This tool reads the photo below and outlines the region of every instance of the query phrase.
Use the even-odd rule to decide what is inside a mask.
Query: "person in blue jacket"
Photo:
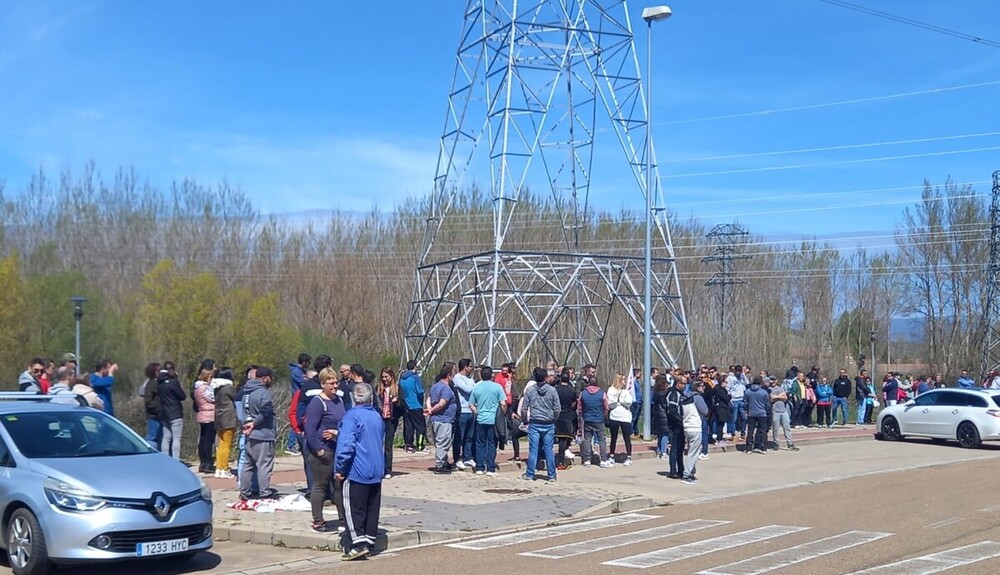
[[[344,551],[343,560],[348,561],[365,557],[371,553],[376,542],[381,500],[381,485],[384,475],[384,425],[381,415],[373,406],[373,391],[368,383],[357,383],[352,393],[355,408],[347,412],[342,421],[338,436],[334,466],[336,480],[343,481],[342,496],[347,513],[345,518],[352,547]]]
[[[406,411],[404,415],[404,427],[403,434],[405,450],[409,453],[417,451],[426,452],[425,444],[426,422],[424,414],[424,386],[420,375],[416,370],[417,364],[416,360],[409,360],[400,378],[400,394],[406,405]]]

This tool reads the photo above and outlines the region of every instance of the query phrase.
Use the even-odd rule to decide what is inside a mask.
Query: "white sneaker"
[[[707,460],[709,459],[709,455],[707,454],[700,454],[698,458],[700,460]]]
[[[384,480],[393,478],[391,473],[386,473],[383,478]]]
[[[466,470],[466,466],[464,462],[460,461],[456,461],[454,465],[457,469],[462,470]]]
[[[225,479],[229,480],[236,479],[236,476],[232,474],[229,470],[225,469],[219,470],[218,468],[216,471],[216,477],[221,479]]]
[[[583,464],[584,467],[589,467],[592,465],[591,461],[587,460],[588,461],[584,461]]]
[[[474,472],[476,473],[474,474],[479,475],[483,475],[484,473],[484,471],[480,470],[478,470]]]
[[[603,468],[610,468],[614,467],[614,462],[610,460],[605,460],[600,463],[600,467]]]
[[[571,459],[575,458],[575,454],[569,449],[567,449],[564,453],[564,457],[567,458]]]
[[[494,471],[487,471],[486,474],[488,476],[496,476],[498,472]]]
[[[472,460],[467,460],[463,463],[465,463],[466,467],[473,468],[475,468],[475,462]]]
[[[630,457],[627,457],[624,462],[623,465],[626,466],[630,466],[632,465],[632,461]]]
[[[711,437],[713,440],[717,440],[718,439],[717,434],[713,433],[712,432]]]

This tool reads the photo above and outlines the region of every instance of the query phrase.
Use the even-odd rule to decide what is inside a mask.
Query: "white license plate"
[[[155,542],[140,543],[136,545],[136,555],[140,557],[178,553],[186,551],[189,543],[187,538],[179,539]]]

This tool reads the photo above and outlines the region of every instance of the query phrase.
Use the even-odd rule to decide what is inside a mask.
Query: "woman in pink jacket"
[[[215,398],[214,391],[210,384],[214,373],[214,365],[211,367],[203,366],[195,383],[192,395],[196,411],[196,420],[200,429],[198,446],[199,466],[199,472],[207,474],[215,474],[216,468],[214,457],[214,445],[216,436],[215,427]]]

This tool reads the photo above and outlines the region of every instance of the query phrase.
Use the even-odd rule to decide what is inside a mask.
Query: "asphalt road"
[[[555,573],[589,574],[632,573],[648,569],[656,573],[716,575],[804,574],[843,575],[858,573],[885,575],[918,575],[944,572],[948,575],[975,575],[1000,572],[1000,491],[997,487],[998,461],[994,459],[951,464],[947,466],[867,476],[822,484],[797,487],[700,504],[674,505],[642,513],[618,515],[504,537],[481,538],[402,551],[363,561],[334,564],[322,568],[284,570],[312,575],[331,572],[464,574]],[[783,479],[776,473],[773,483],[780,485]]]

